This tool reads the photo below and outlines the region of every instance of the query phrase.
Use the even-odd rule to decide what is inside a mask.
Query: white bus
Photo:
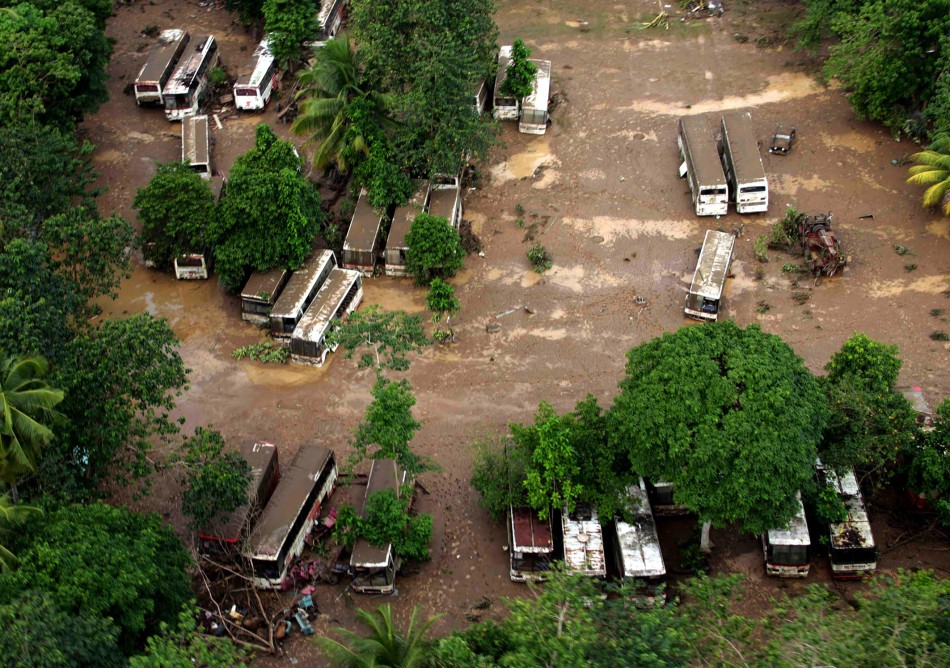
[[[358,270],[370,277],[374,272],[381,243],[381,236],[380,232],[385,218],[375,211],[368,201],[368,193],[365,189],[361,189],[343,246],[342,267]]]
[[[529,62],[534,63],[537,69],[532,85],[532,92],[522,100],[519,124],[519,132],[531,134],[542,135],[546,132],[549,117],[548,112],[552,66],[551,61],[533,59]]]
[[[292,272],[283,268],[279,268],[264,272],[254,272],[248,279],[240,295],[242,319],[248,322],[260,325],[268,325],[270,320],[270,314],[273,307],[283,290]]]
[[[321,287],[337,264],[336,257],[331,250],[320,250],[311,255],[300,268],[296,270],[287,282],[280,296],[271,308],[270,317],[271,335],[276,338],[289,338]]]
[[[385,263],[385,274],[391,276],[407,276],[406,253],[408,249],[406,238],[412,223],[417,216],[427,211],[428,191],[425,182],[419,180],[413,182],[413,194],[406,204],[395,209],[386,243],[384,255]]]
[[[682,162],[679,169],[679,176],[687,178],[697,216],[721,216],[727,214],[729,197],[727,183],[719,156],[714,134],[703,117],[689,116],[680,118],[677,141]]]
[[[212,169],[210,151],[209,124],[207,115],[199,115],[185,118],[182,123],[182,162],[185,163],[203,179],[210,180],[212,175]]]
[[[829,525],[830,555],[833,579],[859,579],[867,576],[876,571],[877,551],[869,520],[854,472],[849,470],[845,475],[839,477],[832,471],[824,469],[824,480],[836,490],[847,511],[847,518],[842,522]]]
[[[797,511],[787,528],[772,529],[762,535],[762,542],[767,575],[790,578],[803,578],[808,576],[810,568],[810,536],[800,492],[796,495]]]
[[[189,41],[189,34],[181,29],[170,29],[162,32],[158,38],[158,44],[153,48],[135,80],[133,86],[136,102],[140,106],[146,104],[160,106],[164,105],[163,91],[173,71]]]
[[[246,543],[244,554],[251,564],[254,584],[263,589],[280,588],[285,580],[289,566],[302,553],[306,539],[319,515],[323,503],[334,491],[338,473],[333,451],[321,446],[303,444],[294,460],[285,472]]]
[[[202,98],[208,84],[208,75],[211,69],[218,65],[219,57],[217,45],[213,35],[197,37],[189,43],[174,73],[164,89],[164,104],[166,118],[170,121],[177,121],[197,113]]]
[[[736,204],[737,213],[749,213],[766,212],[768,208],[768,184],[755,135],[751,114],[747,111],[724,113],[721,119],[721,129],[724,171],[729,187]]]
[[[637,507],[633,514],[632,522],[626,522],[616,518],[613,524],[616,536],[614,556],[618,574],[632,583],[637,596],[641,596],[650,603],[662,602],[662,583],[667,571],[660,546],[659,539],[645,483],[641,477],[638,485],[629,487],[626,492],[630,498],[636,501]]]
[[[276,80],[276,62],[269,48],[269,43],[266,38],[258,46],[253,53],[250,61],[245,69],[238,77],[233,87],[234,104],[237,110],[263,110],[269,102]]]
[[[685,315],[701,320],[716,321],[720,310],[723,290],[733,252],[735,239],[733,234],[709,229],[706,234],[691,284],[686,298]]]
[[[520,107],[518,100],[503,93],[501,89],[507,77],[507,69],[510,62],[512,47],[511,45],[500,46],[497,62],[497,70],[494,88],[493,101],[493,117],[497,120],[518,120]]]
[[[585,576],[600,578],[606,577],[606,564],[603,535],[603,530],[598,517],[596,509],[589,505],[579,503],[573,512],[569,513],[566,507],[562,513],[563,547],[565,564],[569,571]]]
[[[427,199],[428,203],[428,212],[431,216],[444,217],[454,229],[458,229],[461,223],[463,211],[462,204],[461,175],[434,175],[429,183]]]
[[[322,366],[328,353],[335,349],[327,345],[325,341],[326,336],[337,321],[355,310],[362,300],[362,275],[358,271],[334,268],[330,273],[311,304],[294,330],[290,341],[291,359],[294,363]]]
[[[395,556],[392,545],[377,546],[370,543],[365,539],[359,538],[354,546],[349,565],[353,571],[352,587],[355,592],[377,594],[390,594],[394,592],[396,574],[401,564],[399,558]],[[367,502],[371,494],[386,490],[392,490],[400,497],[409,481],[408,474],[391,459],[375,459],[372,463],[361,513],[365,514]]]
[[[336,36],[342,26],[344,20],[345,10],[349,3],[349,0],[322,0],[317,18],[317,23],[318,31],[315,39],[304,43],[307,48],[319,48],[326,44],[326,42]]]
[[[513,582],[543,581],[546,571],[550,569],[554,554],[553,534],[550,518],[541,521],[537,511],[529,508],[519,508],[509,507],[507,527],[510,553],[510,577]]]

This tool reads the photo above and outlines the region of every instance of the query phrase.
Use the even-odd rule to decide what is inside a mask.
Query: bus
[[[662,602],[664,596],[662,586],[666,571],[655,522],[649,500],[645,482],[641,477],[638,485],[627,487],[627,495],[638,504],[629,523],[617,517],[613,523],[615,538],[613,554],[618,574],[633,585],[636,596],[644,598],[648,603]]]
[[[869,520],[857,480],[853,471],[849,470],[842,476],[836,475],[833,471],[820,469],[824,481],[835,489],[847,512],[847,518],[842,523],[832,523],[829,527],[830,558],[833,579],[860,579],[869,575],[876,571],[877,551]]]
[[[210,180],[212,173],[210,149],[208,115],[198,115],[183,119],[182,126],[182,162],[184,162],[204,180]]]
[[[315,445],[302,445],[297,455],[284,474],[245,544],[244,556],[250,562],[255,586],[265,589],[280,588],[293,561],[302,553],[306,539],[320,512],[322,505],[334,491],[338,473],[334,452],[330,449]]]
[[[282,292],[292,272],[282,268],[278,268],[267,272],[252,272],[240,294],[242,319],[248,322],[260,325],[268,325],[272,308]]]
[[[519,116],[519,104],[518,100],[502,92],[502,88],[507,76],[507,70],[511,57],[512,45],[506,45],[500,47],[497,59],[497,71],[495,81],[493,99],[493,117],[497,120],[517,120]]]
[[[230,513],[220,515],[207,527],[199,531],[199,546],[203,554],[212,554],[223,551],[229,546],[235,546],[242,540],[249,526],[253,524],[254,516],[261,508],[265,507],[278,483],[280,476],[278,450],[273,443],[261,441],[247,441],[242,445],[241,454],[250,466],[251,474],[247,491],[248,501]]]
[[[519,132],[540,135],[545,134],[549,118],[548,111],[552,65],[550,60],[543,60],[533,59],[529,62],[534,63],[537,69],[532,85],[532,92],[522,100],[519,122]]]
[[[355,592],[377,594],[390,594],[394,592],[396,574],[401,564],[391,545],[379,546],[372,545],[365,538],[359,538],[354,546],[350,561],[350,565],[353,572],[352,588]],[[400,497],[409,481],[407,472],[399,468],[394,459],[375,459],[372,463],[361,513],[365,513],[368,499],[371,494],[385,490],[392,490]]]
[[[747,111],[724,113],[721,118],[722,160],[729,189],[735,201],[737,212],[741,214],[764,212],[768,211],[768,184],[753,126],[751,114]]]
[[[607,577],[603,530],[595,508],[589,504],[578,503],[574,511],[570,513],[566,507],[562,513],[562,530],[564,559],[567,569],[574,573],[589,577],[600,578]]]
[[[208,35],[197,37],[189,43],[175,71],[164,90],[163,98],[166,118],[170,121],[177,121],[197,113],[201,101],[208,84],[208,73],[219,64],[219,54],[214,36]]]
[[[427,199],[428,203],[428,214],[445,218],[453,228],[458,229],[461,223],[462,216],[461,175],[434,175],[429,183]]]
[[[368,193],[364,187],[360,193],[343,246],[342,266],[346,268],[358,270],[368,276],[372,275],[374,271],[381,241],[380,231],[385,217],[378,214],[368,202]]]
[[[271,335],[276,338],[290,338],[301,319],[332,270],[337,267],[336,255],[331,250],[320,250],[311,255],[300,268],[293,273],[271,310],[269,318],[270,322]]]
[[[164,106],[163,93],[165,86],[188,43],[190,38],[189,34],[181,29],[169,29],[160,33],[157,45],[153,48],[133,84],[133,88],[137,105],[149,105]]]
[[[707,230],[691,284],[686,298],[685,315],[701,320],[716,321],[720,310],[723,290],[733,252],[735,239],[734,234],[713,230]]]
[[[328,353],[334,351],[336,346],[327,346],[325,338],[337,321],[355,310],[362,300],[362,275],[358,271],[334,268],[330,273],[311,304],[294,330],[290,342],[291,359],[294,363],[322,366]]]
[[[727,183],[719,156],[715,138],[704,117],[695,116],[680,117],[677,141],[682,162],[679,169],[680,177],[688,180],[696,216],[721,216],[727,214],[729,196]]]
[[[417,216],[427,211],[428,191],[425,182],[418,180],[413,182],[413,194],[406,204],[395,209],[392,220],[384,254],[385,266],[385,274],[391,276],[404,276],[408,275],[406,267],[406,253],[408,249],[406,242],[406,237],[413,222]]]
[[[268,40],[264,39],[256,48],[247,66],[238,77],[233,87],[233,96],[236,110],[263,110],[269,102],[276,82],[276,64],[275,59],[270,50]]]
[[[550,518],[541,521],[537,511],[529,508],[519,508],[509,507],[507,527],[510,553],[510,579],[515,582],[540,581],[544,579],[544,575],[551,567],[554,554],[553,533]]]
[[[318,31],[315,39],[304,43],[307,48],[319,48],[325,45],[327,41],[336,36],[343,24],[349,0],[322,0],[317,18],[317,25]]]
[[[796,495],[797,511],[787,527],[778,529],[771,529],[762,535],[762,542],[767,575],[788,578],[803,578],[808,576],[810,568],[810,548],[811,544],[809,530],[800,492]]]

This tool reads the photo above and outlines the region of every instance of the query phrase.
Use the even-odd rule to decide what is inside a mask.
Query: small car
[[[796,129],[793,127],[787,130],[783,126],[779,126],[773,135],[772,142],[768,152],[775,154],[787,155],[791,149],[795,141],[796,135]]]

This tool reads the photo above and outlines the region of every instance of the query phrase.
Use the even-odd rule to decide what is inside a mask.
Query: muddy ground
[[[726,294],[725,316],[783,336],[816,373],[855,330],[898,345],[905,361],[901,381],[921,385],[933,404],[950,394],[950,345],[929,339],[930,332],[950,329],[947,317],[930,315],[932,309],[950,310],[950,220],[919,207],[920,190],[903,184],[907,169],[891,164],[918,149],[912,142],[894,140],[881,126],[856,120],[842,91],[816,82],[803,55],[780,43],[798,4],[777,2],[735,4],[720,19],[682,21],[674,3],[669,28],[633,29],[658,13],[653,2],[501,1],[497,17],[503,44],[521,36],[541,58],[552,59],[557,105],[553,125],[543,138],[519,134],[510,122],[503,128],[502,143],[483,167],[481,185],[465,195],[465,214],[483,240],[485,257],[471,256],[455,281],[462,306],[455,345],[431,348],[414,360],[407,375],[417,394],[416,417],[424,423],[413,446],[443,467],[441,473],[424,475],[424,506],[436,515],[431,562],[399,582],[399,594],[389,600],[401,614],[419,603],[426,614],[443,613],[439,631],[463,626],[473,602],[485,595],[496,601],[486,615],[501,614],[499,599],[527,591],[507,580],[506,533],[483,513],[468,482],[473,438],[503,433],[509,421],[528,421],[542,399],[565,411],[590,391],[608,406],[623,372],[624,354],[630,347],[689,323],[682,316],[683,300],[705,229],[744,227]],[[231,358],[233,348],[261,340],[261,331],[240,321],[238,303],[213,281],[184,284],[139,266],[106,310],[111,316],[146,310],[169,319],[178,335],[192,384],[179,406],[189,425],[212,424],[236,443],[245,437],[273,440],[289,462],[301,442],[328,443],[342,455],[368,401],[373,375],[336,356],[322,369],[265,366]],[[82,128],[98,147],[93,160],[109,190],[100,208],[134,218],[130,201],[154,172],[154,162],[179,158],[181,126],[166,122],[160,110],[138,108],[123,90],[138,71],[152,41],[140,33],[149,24],[216,34],[224,63],[234,72],[252,52],[254,39],[221,7],[184,1],[157,0],[121,6],[107,28],[117,47],[110,66],[112,98]],[[677,179],[676,121],[680,115],[750,108],[763,146],[778,123],[797,126],[799,141],[788,158],[762,153],[772,192],[769,214],[696,219],[683,181]],[[787,204],[806,211],[833,211],[836,229],[851,261],[844,273],[815,287],[809,278],[798,281],[809,298],[799,305],[781,265],[799,260],[774,252],[766,265],[755,261],[752,241],[781,216]],[[765,580],[757,539],[723,529],[715,532],[715,571],[748,573],[753,602],[802,585]],[[214,166],[225,173],[236,156],[251,147],[256,123],[268,122],[285,135],[274,105],[265,113],[226,118],[214,133]],[[913,541],[881,555],[881,570],[918,565],[948,571],[947,541]],[[364,303],[421,312],[424,293],[406,280],[367,279]],[[319,588],[316,598],[329,620],[352,624],[354,607],[374,607],[380,599],[351,596],[342,586]],[[161,511],[183,532],[175,481],[157,479],[155,491],[140,508]],[[884,506],[872,515],[883,548],[912,534]],[[525,257],[530,232],[553,254],[554,267],[542,277],[531,272]],[[680,519],[659,523],[668,563],[677,566],[676,541],[691,528]],[[290,657],[314,657],[313,647],[298,640],[285,647]],[[811,582],[828,581],[827,565],[817,557]],[[515,204],[525,207],[525,228],[516,227]],[[896,243],[910,248],[912,256],[894,253]],[[498,333],[486,333],[488,323],[502,325]]]

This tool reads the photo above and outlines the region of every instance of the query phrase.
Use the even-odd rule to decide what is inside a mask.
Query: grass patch
[[[248,359],[265,363],[272,363],[283,364],[290,360],[290,351],[285,347],[267,341],[260,343],[241,347],[236,349],[232,352],[232,356],[237,360]]]
[[[901,256],[912,255],[913,253],[909,248],[903,245],[894,245],[894,249],[897,254]]]
[[[940,317],[945,313],[944,309],[938,308],[934,308],[936,309],[931,309],[930,314],[933,317]]]
[[[917,269],[917,264],[915,263],[905,263],[904,268],[905,272],[911,272]]]
[[[929,335],[930,339],[937,341],[946,341],[950,340],[950,336],[945,331],[941,330],[936,330]]]
[[[527,251],[527,257],[534,271],[540,274],[542,274],[553,266],[552,258],[543,245],[536,243]]]
[[[757,303],[757,307],[756,309],[757,313],[761,314],[765,314],[769,312],[771,307],[765,300],[761,300]]]

